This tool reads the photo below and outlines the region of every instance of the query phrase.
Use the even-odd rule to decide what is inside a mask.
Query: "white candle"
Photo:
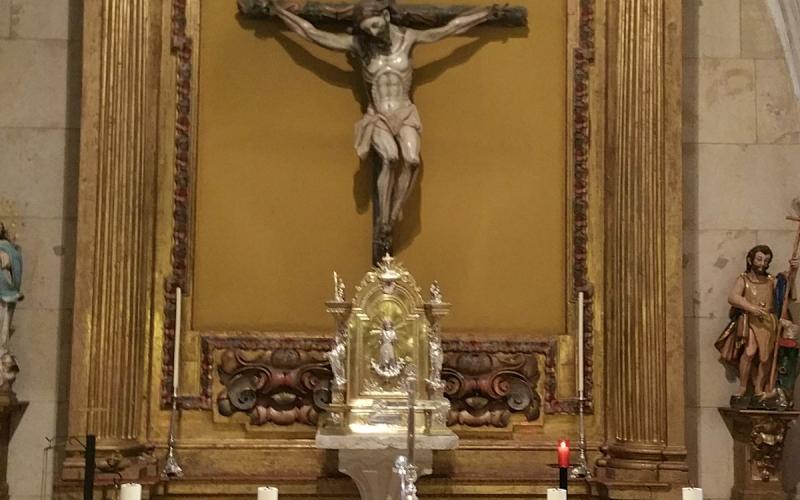
[[[258,488],[258,495],[257,500],[278,500],[278,489],[274,487],[264,486]]]
[[[141,500],[141,496],[142,488],[140,484],[134,483],[128,483],[120,485],[120,493],[119,500]]]
[[[547,493],[547,500],[567,500],[567,490],[555,488],[548,488]]]
[[[689,487],[684,487],[682,490],[682,500],[703,500],[703,493],[701,488]]]
[[[174,347],[173,386],[173,396],[177,396],[178,392],[179,382],[180,350],[181,317],[182,315],[182,290],[179,286],[176,291],[176,311],[175,324]]]
[[[579,397],[583,397],[584,387],[584,293],[579,291],[578,298],[578,389]]]

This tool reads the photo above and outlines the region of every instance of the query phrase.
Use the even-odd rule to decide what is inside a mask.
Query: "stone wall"
[[[80,38],[81,16],[79,0],[0,0],[0,220],[4,221],[22,249],[24,258],[23,287],[25,298],[19,305],[14,320],[15,333],[10,342],[21,369],[15,388],[19,399],[30,403],[13,436],[10,447],[9,468],[10,495],[13,500],[39,499],[43,474],[43,450],[47,444],[46,438],[65,434],[69,364],[78,166],[80,75]],[[52,458],[48,463],[48,485],[52,481]]]
[[[733,481],[732,440],[716,408],[725,405],[739,383],[717,360],[713,342],[727,322],[727,295],[737,275],[744,270],[744,253],[755,244],[768,243],[776,253],[771,270],[775,272],[786,269],[794,234],[791,223],[783,218],[789,214],[791,199],[800,196],[800,108],[794,97],[779,42],[765,0],[684,0],[684,64],[685,302],[687,349],[687,436],[695,481],[704,488],[707,499],[728,499]],[[800,429],[790,431],[784,468],[792,485],[800,480]]]

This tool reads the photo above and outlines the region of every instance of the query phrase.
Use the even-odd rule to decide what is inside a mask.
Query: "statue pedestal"
[[[13,392],[6,392],[0,391],[0,500],[5,500],[9,499],[9,491],[7,480],[8,449],[11,436],[27,406],[27,403],[18,402]]]
[[[787,430],[800,415],[800,411],[739,410],[730,408],[718,408],[734,440],[734,484],[731,494],[731,500],[787,500],[787,495],[783,484],[780,464]]]
[[[316,446],[325,449],[339,449],[339,463],[338,470],[351,477],[357,486],[362,500],[399,500],[399,482],[393,471],[393,466],[396,458],[401,455],[407,455],[405,435],[395,433],[391,434],[326,435],[317,433]],[[455,434],[429,436],[419,434],[416,438],[414,465],[418,468],[418,477],[431,474],[433,450],[441,450],[454,449],[458,443],[458,438]]]

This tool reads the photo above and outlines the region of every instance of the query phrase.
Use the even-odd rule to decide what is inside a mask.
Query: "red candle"
[[[569,467],[570,460],[569,456],[570,452],[569,448],[569,444],[567,440],[562,439],[558,441],[558,446],[557,450],[558,454],[558,464],[560,468],[565,468]]]

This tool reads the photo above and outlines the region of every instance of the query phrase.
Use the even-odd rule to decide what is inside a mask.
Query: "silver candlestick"
[[[182,468],[179,464],[175,452],[175,427],[177,422],[178,410],[178,397],[176,393],[173,393],[172,404],[172,411],[169,430],[168,445],[168,450],[164,467],[162,471],[162,478],[167,479],[172,479],[181,478],[185,475]]]
[[[584,479],[591,479],[592,475],[587,464],[586,453],[585,427],[584,418],[584,409],[585,399],[583,390],[579,390],[579,456],[578,463],[572,466],[570,472],[570,477],[575,479],[579,478]]]
[[[183,471],[177,460],[175,453],[175,434],[178,416],[179,416],[178,403],[179,399],[178,394],[180,363],[181,358],[180,354],[181,338],[182,304],[183,293],[180,285],[176,289],[176,302],[173,345],[174,345],[173,360],[172,389],[172,407],[169,431],[168,444],[168,451],[162,475],[163,479],[183,478]]]
[[[393,470],[399,477],[400,487],[400,495],[399,500],[417,500],[416,489],[417,471],[415,466],[408,461],[406,457],[401,455],[396,458]]]
[[[409,375],[407,380],[408,392],[407,443],[407,456],[398,456],[393,467],[393,471],[399,476],[400,488],[400,500],[417,500],[416,489],[417,469],[414,463],[415,437],[416,384],[417,383],[415,368],[412,364],[408,369]]]
[[[415,416],[416,394],[416,377],[415,370],[409,370],[411,373],[407,379],[408,389],[408,417],[407,422],[408,426],[407,435],[408,462],[412,466],[414,465],[415,439]]]

